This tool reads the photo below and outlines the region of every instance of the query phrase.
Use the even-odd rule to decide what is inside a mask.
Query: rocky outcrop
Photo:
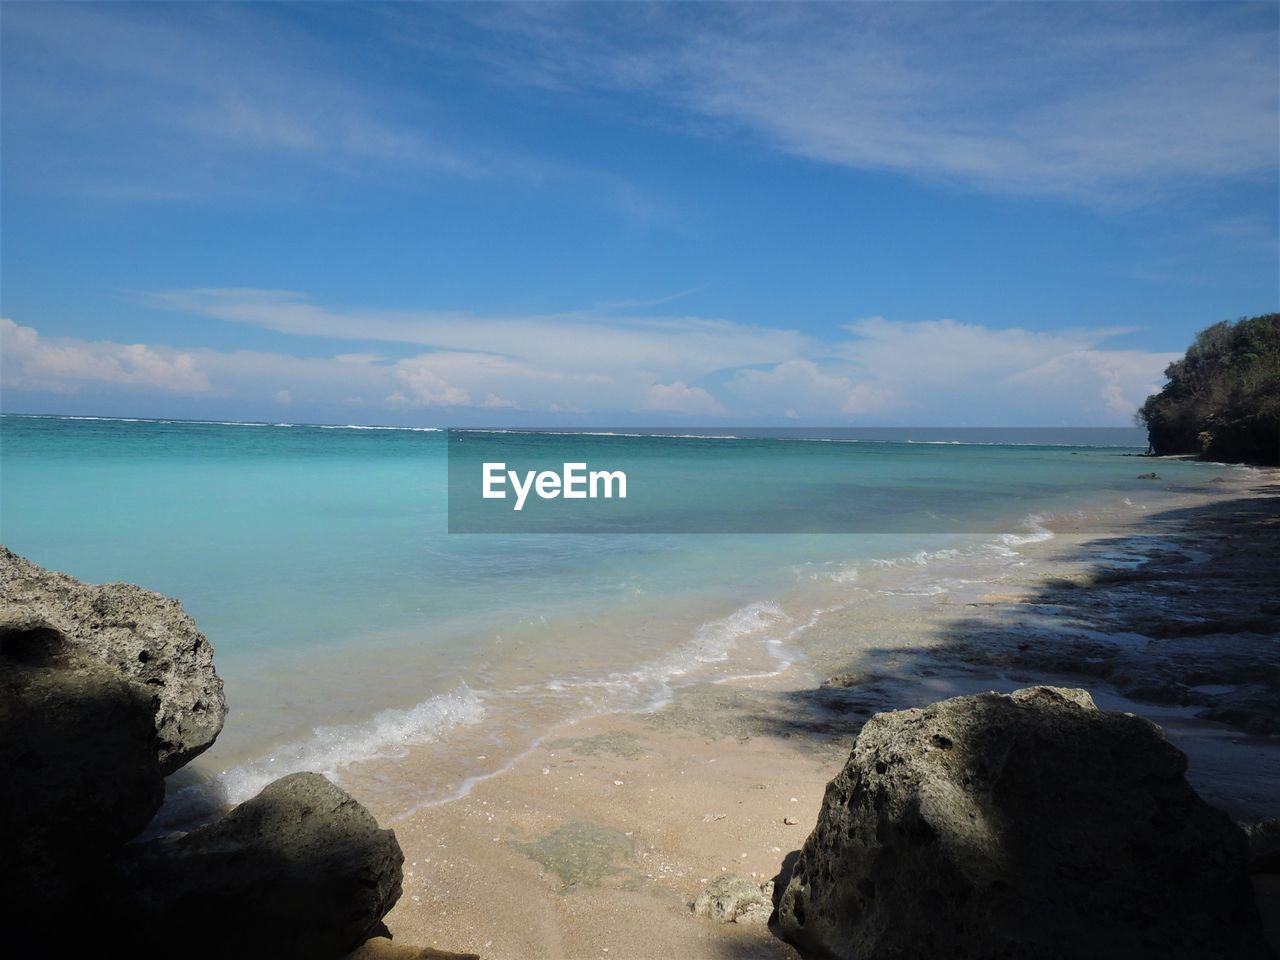
[[[341,956],[365,941],[400,896],[403,855],[392,831],[380,829],[374,817],[350,796],[319,774],[299,773],[278,780],[219,821],[174,840],[155,841],[132,848],[120,864],[115,890],[122,891],[113,912],[132,936],[156,947],[180,945],[182,955],[194,957],[272,956],[317,959]]]
[[[49,571],[0,546],[0,602],[8,622],[42,622],[60,632],[68,643],[111,667],[145,693],[153,708],[156,748],[161,771],[167,776],[211,746],[221,729],[227,711],[222,684],[213,667],[213,648],[178,601],[124,582],[102,585],[85,584],[67,575]]]
[[[778,920],[785,937],[808,951],[843,958],[931,957],[972,958],[1261,958],[1268,955],[1247,877],[1248,850],[1244,832],[1199,797],[1185,781],[1186,757],[1166,741],[1158,727],[1133,715],[1101,712],[1085,691],[1039,687],[1008,694],[959,697],[924,708],[879,714],[867,722],[843,771],[829,784],[819,819],[780,898]]]
[[[71,896],[81,880],[97,871],[113,851],[141,831],[162,803],[164,788],[157,758],[150,698],[112,669],[68,642],[62,633],[42,621],[0,622],[0,765],[4,781],[0,791],[0,894],[6,906],[28,917],[54,911]]]
[[[90,586],[42,569],[0,546],[0,844],[0,892],[7,917],[19,918],[28,930],[38,930],[71,915],[100,942],[143,956],[337,959],[363,943],[400,896],[402,855],[395,836],[350,796],[318,774],[298,774],[278,780],[213,824],[172,839],[129,845],[160,809],[165,776],[213,743],[227,711],[209,644],[177,602],[126,584]]]
[[[1199,332],[1183,358],[1169,365],[1165,372],[1168,381],[1159,393],[1148,397],[1138,413],[1148,429],[1150,449],[1157,454],[1197,454],[1208,460],[1280,465],[1280,314],[1271,314],[1218,323]]]

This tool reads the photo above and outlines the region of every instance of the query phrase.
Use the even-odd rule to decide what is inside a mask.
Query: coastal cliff
[[[1233,322],[1223,321],[1200,332],[1184,358],[1169,365],[1166,371],[1168,382],[1159,393],[1149,397],[1137,414],[1148,430],[1151,452],[1157,455],[1195,454],[1212,461],[1280,465],[1280,315],[1274,313]]]

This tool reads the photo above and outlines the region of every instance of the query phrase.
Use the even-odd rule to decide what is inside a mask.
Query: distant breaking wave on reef
[[[1041,428],[846,427],[634,428],[494,427],[475,426],[453,427],[408,425],[354,424],[126,417],[60,414],[0,414],[0,418],[209,426],[295,428],[309,429],[438,433],[451,429],[457,432],[545,436],[571,436],[685,440],[761,441],[768,440],[825,443],[933,445],[967,446],[1145,448],[1145,438],[1139,429],[1116,427],[1084,428],[1045,427]],[[926,437],[921,434],[950,434],[954,436]],[[991,434],[982,439],[974,434]]]
[[[439,427],[347,424],[319,424],[259,421],[207,420],[169,418],[136,418],[78,415],[28,414],[3,414],[4,417],[75,421],[134,423],[247,427],[302,428],[342,430],[398,431],[432,433],[442,432],[445,428]]]

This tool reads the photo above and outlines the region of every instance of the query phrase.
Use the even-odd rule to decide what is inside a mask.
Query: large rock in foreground
[[[806,842],[778,906],[784,937],[814,953],[861,960],[919,957],[980,958],[1260,958],[1268,956],[1247,876],[1248,846],[1242,830],[1196,795],[1185,779],[1186,757],[1166,741],[1158,727],[1136,716],[1098,711],[1086,691],[1039,687],[1016,692],[953,698],[933,706],[876,715],[864,726],[845,768],[828,786],[817,826]]]
[[[0,895],[13,916],[44,917],[65,907],[82,886],[94,884],[114,850],[140,832],[160,806],[165,791],[156,755],[150,698],[114,670],[68,642],[63,634],[41,621],[5,621],[0,622],[0,799]]]
[[[216,822],[177,839],[142,844],[129,851],[121,864],[116,885],[120,901],[111,912],[130,942],[146,950],[172,950],[186,957],[219,958],[264,956],[318,960],[343,956],[368,938],[400,896],[403,856],[393,831],[380,829],[374,817],[354,799],[319,774],[301,773],[281,778]]]
[[[153,706],[158,761],[165,776],[175,771],[210,746],[220,731],[227,711],[222,682],[214,670],[212,647],[178,601],[127,583],[87,585],[65,574],[49,571],[0,546],[0,602],[7,620],[45,623],[58,631],[73,645],[119,671],[145,691]]]

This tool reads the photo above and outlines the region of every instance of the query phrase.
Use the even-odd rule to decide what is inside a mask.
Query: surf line
[[[531,491],[544,500],[561,498],[568,499],[626,499],[627,481],[625,472],[620,470],[588,471],[586,462],[563,462],[561,472],[550,470],[520,472],[516,470],[508,470],[505,462],[483,462],[482,467],[482,498],[487,499],[508,499],[507,483],[514,493],[514,511],[521,511]]]

